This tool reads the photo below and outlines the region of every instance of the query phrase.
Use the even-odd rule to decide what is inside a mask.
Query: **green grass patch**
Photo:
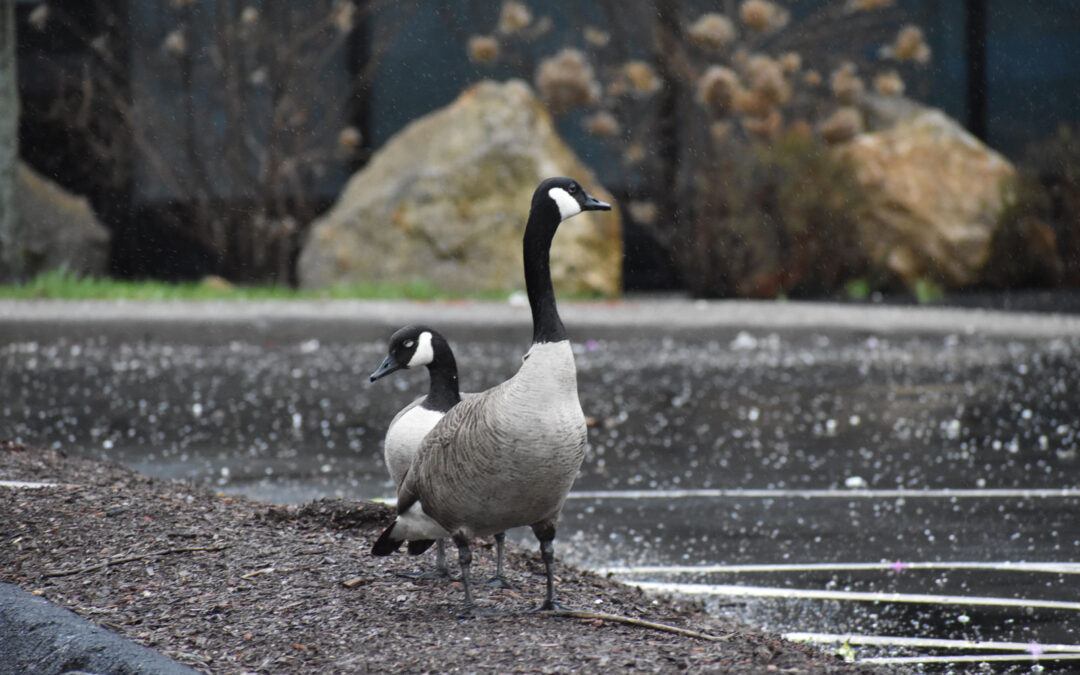
[[[242,286],[215,279],[198,282],[172,283],[157,281],[134,281],[105,278],[84,278],[62,271],[53,271],[40,275],[25,283],[0,285],[0,299],[51,299],[74,300],[92,299],[115,300],[296,300],[329,299],[445,300],[462,299],[505,300],[510,294],[504,291],[480,291],[465,293],[450,293],[427,281],[401,283],[379,282],[366,282],[336,286],[315,290],[302,290],[276,285]]]

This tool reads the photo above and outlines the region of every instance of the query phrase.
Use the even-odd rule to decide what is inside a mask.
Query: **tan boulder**
[[[312,226],[298,263],[301,286],[309,288],[360,281],[430,281],[450,291],[514,290],[523,288],[521,240],[533,191],[543,178],[559,175],[575,177],[596,197],[610,201],[611,196],[555,132],[550,115],[525,82],[513,80],[505,83],[484,82],[470,88],[448,106],[411,123],[382,147],[364,169],[352,177],[333,208]],[[617,295],[621,287],[622,242],[619,212],[585,212],[562,225],[554,241],[551,258],[553,280],[557,293]]]
[[[941,111],[918,106],[883,130],[861,134],[837,150],[853,161],[858,182],[863,186],[869,199],[868,213],[860,221],[859,236],[870,260],[909,285],[927,277],[953,288],[974,285],[985,278],[995,232],[1003,206],[1004,182],[1017,173],[1009,161],[979,141]]]
[[[52,270],[63,269],[80,276],[104,276],[108,270],[110,233],[98,220],[86,199],[71,194],[20,161],[17,170],[16,196],[17,214],[16,237],[22,277],[30,277]],[[9,270],[0,269],[0,278],[8,278]]]

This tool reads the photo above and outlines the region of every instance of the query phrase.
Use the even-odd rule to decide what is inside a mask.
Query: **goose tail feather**
[[[395,538],[394,531],[397,521],[385,529],[373,546],[371,553],[375,556],[387,556],[392,554],[398,550],[404,541],[404,538]],[[410,543],[410,553],[412,546]]]
[[[423,553],[431,547],[435,542],[435,540],[429,539],[424,539],[420,540],[409,540],[407,550],[410,555],[418,555]]]

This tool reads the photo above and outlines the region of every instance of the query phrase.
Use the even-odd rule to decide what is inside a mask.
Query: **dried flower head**
[[[265,84],[268,79],[268,69],[264,66],[252,71],[249,76],[249,82],[254,86],[259,86]]]
[[[468,55],[470,61],[475,64],[490,64],[496,61],[499,55],[499,45],[495,38],[488,36],[473,36],[469,38],[467,47]]]
[[[861,79],[857,76],[855,64],[846,62],[831,74],[830,83],[833,92],[837,99],[846,104],[854,103],[864,91],[865,87]]]
[[[731,69],[724,66],[714,65],[709,67],[699,79],[697,85],[697,97],[699,102],[715,114],[725,114],[733,105],[737,95],[741,90],[741,83],[737,73]]]
[[[653,201],[631,201],[628,205],[627,209],[629,214],[634,221],[641,224],[649,225],[654,224],[658,216],[658,207]]]
[[[783,73],[788,74],[792,74],[800,70],[802,63],[802,58],[800,54],[796,52],[787,52],[780,57],[779,62]]]
[[[533,16],[528,6],[518,0],[507,0],[502,3],[498,24],[498,32],[505,34],[515,33],[527,27],[533,21]]]
[[[356,14],[356,6],[349,0],[339,0],[334,6],[331,12],[330,18],[331,22],[338,31],[343,34],[351,32],[355,26]]]
[[[809,70],[804,74],[803,81],[809,86],[819,86],[822,82],[822,78],[819,72],[815,70]]]
[[[167,53],[176,56],[180,56],[186,53],[187,49],[187,45],[186,38],[182,29],[176,29],[169,33],[165,38],[162,45],[162,49]]]
[[[905,87],[904,81],[896,71],[892,70],[879,73],[874,80],[874,85],[877,92],[883,95],[890,96],[903,94]]]
[[[786,25],[789,18],[788,12],[769,0],[746,0],[740,7],[740,18],[747,27],[756,32],[772,32]]]
[[[729,138],[731,132],[732,126],[730,122],[725,120],[718,120],[712,122],[709,127],[710,138],[715,145],[720,146]]]
[[[258,21],[260,17],[259,11],[256,7],[248,5],[242,11],[240,17],[241,24],[246,27],[254,26]]]
[[[813,130],[809,122],[804,119],[797,119],[789,124],[785,134],[791,138],[806,141],[812,140],[813,135]]]
[[[583,31],[583,36],[586,42],[591,45],[597,47],[606,47],[609,43],[611,38],[611,34],[602,30],[591,26],[586,26]]]
[[[732,106],[733,110],[744,115],[759,117],[767,115],[775,106],[772,102],[768,100],[756,91],[748,89],[740,89],[736,92]]]
[[[756,137],[762,140],[771,140],[776,138],[783,125],[782,115],[779,110],[774,108],[769,113],[764,116],[757,116],[743,117],[741,121],[744,129],[747,133]]]
[[[861,114],[855,107],[841,107],[836,110],[824,121],[819,125],[819,132],[823,140],[830,144],[845,142],[853,138],[862,131],[863,125]]]
[[[757,94],[765,102],[776,105],[782,105],[790,101],[792,90],[784,75],[781,66],[777,61],[766,55],[756,54],[749,59],[746,66],[746,77],[749,89]]]
[[[601,137],[609,137],[617,135],[621,130],[621,126],[615,116],[607,111],[599,111],[594,114],[585,118],[583,125],[587,132],[594,136]]]
[[[359,147],[362,140],[362,134],[355,126],[348,126],[340,130],[337,141],[338,147],[343,150],[350,153],[355,152]]]
[[[639,143],[631,143],[627,148],[623,156],[624,161],[629,164],[636,164],[642,161],[646,155],[646,151],[643,145]]]
[[[599,87],[595,79],[593,70],[584,53],[576,49],[564,48],[555,55],[543,60],[540,65],[536,77],[537,87],[542,99],[551,111],[557,114],[566,112],[576,107],[593,104],[597,100]]]
[[[722,51],[736,39],[736,30],[732,21],[724,15],[719,13],[707,13],[700,16],[688,30],[688,35],[691,42],[702,49],[714,52]]]
[[[42,3],[34,8],[27,17],[28,22],[36,31],[43,31],[47,24],[50,12],[49,5]]]
[[[910,24],[901,28],[892,45],[883,46],[879,53],[884,58],[890,58],[901,61],[913,61],[920,64],[925,64],[930,60],[931,54],[930,48],[925,42],[922,30],[917,26]]]
[[[622,78],[629,86],[630,91],[637,96],[646,96],[655,92],[661,87],[661,81],[652,66],[645,61],[636,60],[625,63],[621,72]]]

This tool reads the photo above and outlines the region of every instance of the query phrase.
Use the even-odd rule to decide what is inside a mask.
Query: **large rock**
[[[596,197],[610,201],[610,196],[556,133],[549,114],[525,82],[514,80],[504,83],[484,82],[467,90],[453,103],[412,123],[385,144],[364,169],[352,177],[332,211],[313,224],[299,260],[299,278],[305,288],[351,282],[427,280],[454,291],[523,289],[521,239],[533,191],[543,178],[559,175],[575,177]],[[564,224],[554,241],[551,258],[552,274],[557,292],[616,295],[620,292],[622,252],[620,215],[616,211],[585,213]]]
[[[86,198],[72,195],[25,164],[20,163],[17,172],[16,201],[18,212],[16,239],[23,277],[31,277],[50,270],[63,269],[80,276],[104,276],[108,269],[110,233],[97,219]],[[0,278],[9,279],[11,271],[0,267]]]
[[[985,279],[994,235],[1003,206],[1004,182],[1015,175],[1015,169],[1006,159],[986,146],[942,112],[931,108],[911,107],[884,130],[859,135],[838,150],[853,161],[857,178],[866,191],[870,203],[868,215],[860,221],[860,238],[870,260],[909,285],[928,277],[953,288],[973,285]]]

